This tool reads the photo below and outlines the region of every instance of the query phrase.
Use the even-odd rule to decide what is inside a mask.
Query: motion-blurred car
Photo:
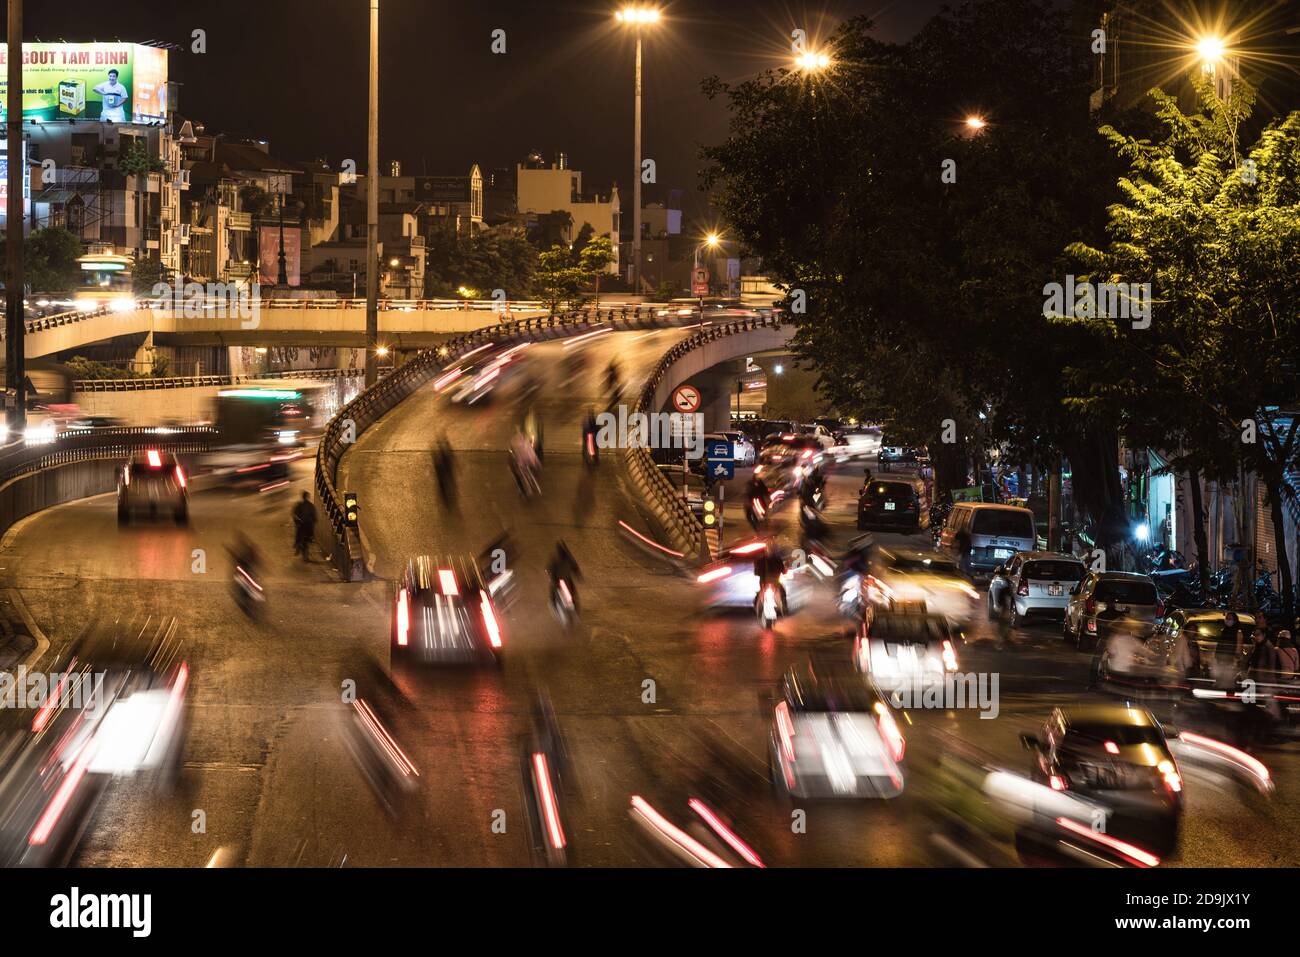
[[[857,530],[882,529],[901,529],[905,531],[922,531],[930,526],[930,505],[929,494],[924,482],[917,478],[875,478],[865,481],[859,491],[857,514]]]
[[[882,443],[878,453],[878,461],[881,465],[894,464],[916,464],[922,456],[922,452],[918,447],[902,445]]]
[[[1105,637],[1110,626],[1114,624],[1129,630],[1133,624],[1144,625],[1147,633],[1154,631],[1154,622],[1163,615],[1163,607],[1157,595],[1155,586],[1148,575],[1126,572],[1090,572],[1071,592],[1063,622],[1063,638],[1073,644],[1091,643]]]
[[[390,641],[392,661],[431,664],[465,664],[498,665],[502,663],[503,631],[491,593],[473,557],[433,557],[425,555],[409,560],[398,585],[394,601]]]
[[[980,597],[954,561],[938,553],[913,549],[877,546],[871,565],[871,572],[862,582],[862,608],[874,607],[878,611],[923,611],[941,615],[958,628],[974,617]]]
[[[61,866],[71,858],[103,792],[114,777],[133,777],[170,789],[180,773],[188,730],[187,697],[190,679],[188,664],[175,658],[176,644],[162,641],[149,656],[131,657],[129,639],[92,650],[82,641],[52,672],[60,676],[31,716],[29,725],[0,742],[0,864],[7,866]]]
[[[922,691],[927,685],[942,683],[946,675],[958,671],[957,647],[963,640],[942,615],[870,611],[866,614],[855,639],[855,662],[859,670],[873,681],[879,689],[889,695],[905,691]]]
[[[1180,640],[1195,642],[1202,657],[1213,657],[1219,649],[1219,639],[1223,629],[1227,612],[1223,609],[1178,609],[1164,617],[1157,625],[1152,637],[1166,641],[1171,647]],[[1257,619],[1250,612],[1235,612],[1239,627],[1247,640],[1253,631]]]
[[[172,453],[155,449],[149,449],[134,454],[121,468],[117,482],[117,514],[119,526],[127,524],[137,516],[144,515],[155,519],[161,515],[168,515],[178,524],[188,523],[188,480],[183,466]]]
[[[1001,613],[1009,615],[1011,627],[1019,627],[1027,618],[1042,617],[1056,619],[1064,616],[1073,589],[1087,575],[1087,567],[1078,558],[1066,554],[1047,552],[1017,552],[1007,564],[995,568],[988,589],[987,612],[991,620]]]
[[[850,666],[826,667],[815,661],[785,673],[773,713],[769,747],[769,763],[773,785],[780,794],[809,798],[893,798],[901,793],[904,786],[903,765],[906,741],[885,698]]]
[[[1110,810],[1100,825],[1105,834],[1165,857],[1176,846],[1183,805],[1183,780],[1160,723],[1144,708],[1108,703],[1054,709],[1038,736],[1023,734],[1020,739],[1032,756],[1031,775],[1035,781],[1049,785],[1054,790],[1071,792],[1098,800]]]
[[[725,549],[718,559],[707,565],[696,574],[696,581],[704,593],[704,606],[711,608],[753,608],[759,592],[759,580],[754,568],[755,560],[771,546],[766,540],[757,539]],[[796,568],[790,568],[781,576],[786,595],[786,611],[793,613],[808,603],[813,593],[814,566],[810,563]]]
[[[837,464],[842,464],[850,460],[878,454],[881,447],[881,434],[879,428],[867,427],[848,427],[835,432],[835,441],[828,452]]]

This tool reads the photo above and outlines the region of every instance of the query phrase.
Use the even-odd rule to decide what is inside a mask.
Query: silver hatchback
[[[1068,554],[1049,552],[1017,552],[1006,564],[995,567],[988,589],[987,612],[990,619],[1007,613],[1014,628],[1032,617],[1059,619],[1065,615],[1070,599],[1070,593],[1085,576],[1088,570],[1081,560]]]

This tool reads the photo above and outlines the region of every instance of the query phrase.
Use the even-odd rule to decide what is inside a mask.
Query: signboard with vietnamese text
[[[167,53],[165,49],[128,43],[23,43],[23,118],[45,122],[74,119],[121,123],[161,121],[167,113]],[[0,43],[0,120],[7,105],[7,46]]]

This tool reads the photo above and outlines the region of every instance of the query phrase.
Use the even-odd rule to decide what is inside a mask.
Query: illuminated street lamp
[[[641,198],[642,152],[641,148],[642,112],[642,28],[657,23],[660,18],[659,9],[649,6],[626,6],[615,14],[617,21],[634,28],[636,37],[635,77],[633,213],[632,236],[632,258],[630,276],[633,293],[638,293],[640,286],[641,218],[642,213]]]
[[[1210,70],[1223,60],[1226,49],[1224,41],[1219,36],[1207,36],[1200,39],[1196,45],[1197,54],[1204,65]]]
[[[978,115],[971,115],[966,117],[965,121],[965,126],[974,133],[984,129],[987,125],[986,119]]]
[[[800,54],[795,60],[795,64],[799,69],[810,73],[823,71],[831,65],[831,58],[825,53],[808,51]]]

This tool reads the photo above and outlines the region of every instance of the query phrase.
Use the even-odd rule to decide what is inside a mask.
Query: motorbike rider
[[[535,483],[540,481],[541,462],[534,445],[522,429],[517,429],[509,444],[515,465],[519,472],[521,482],[531,480]]]
[[[611,358],[605,370],[605,385],[606,391],[612,399],[617,394],[621,387],[621,370],[617,358]]]
[[[778,610],[780,614],[784,614],[787,607],[787,597],[782,578],[786,570],[786,561],[779,546],[772,540],[765,549],[757,554],[754,560],[754,572],[759,581],[759,600],[769,584],[775,588],[779,599]]]
[[[598,445],[596,440],[598,429],[594,408],[588,407],[582,422],[582,434],[583,454],[594,461],[598,456]]]
[[[552,594],[557,591],[561,580],[566,583],[572,600],[575,616],[578,612],[578,599],[575,582],[583,577],[579,566],[564,540],[559,540],[556,545],[556,549],[549,562],[547,570]]]
[[[800,486],[800,502],[819,509],[824,506],[825,494],[825,475],[819,464],[813,464]]]
[[[746,513],[752,525],[756,525],[770,510],[770,493],[766,485],[759,476],[753,475],[747,485],[745,495],[745,503]],[[754,504],[756,501],[761,508],[761,515],[756,510]]]

